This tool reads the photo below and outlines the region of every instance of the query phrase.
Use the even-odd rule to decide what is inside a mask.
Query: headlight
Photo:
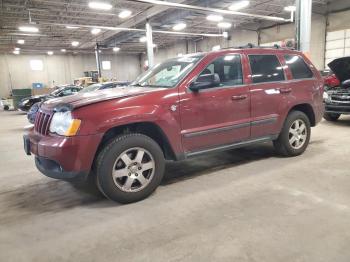
[[[77,119],[72,119],[72,116],[70,111],[65,111],[67,112],[57,112],[53,115],[50,126],[50,132],[53,133],[64,136],[74,136],[78,132],[81,122],[81,120]]]
[[[324,92],[323,95],[323,100],[325,101],[329,101],[330,99],[330,97],[327,92]]]

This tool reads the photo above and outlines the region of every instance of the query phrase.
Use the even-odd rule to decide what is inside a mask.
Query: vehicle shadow
[[[346,117],[342,117],[340,118],[336,121],[332,122],[328,121],[324,121],[323,124],[329,126],[340,126],[349,127],[350,125],[350,119],[347,115]]]

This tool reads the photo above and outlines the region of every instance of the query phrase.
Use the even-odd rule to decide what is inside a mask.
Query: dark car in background
[[[20,101],[18,105],[18,109],[22,111],[29,111],[32,106],[36,103],[45,101],[49,99],[54,98],[66,96],[70,95],[75,94],[80,91],[82,87],[71,85],[67,85],[65,86],[60,86],[54,90],[54,91],[49,94],[43,95],[39,95],[28,97],[25,98]]]
[[[334,60],[328,64],[329,68],[333,71],[335,76],[339,81],[338,85],[334,86],[326,90],[324,94],[325,110],[324,118],[328,121],[337,121],[342,114],[350,114],[350,57],[344,57]]]
[[[99,90],[109,89],[129,85],[129,82],[124,81],[120,81],[118,82],[114,82],[96,83],[84,88],[78,87],[76,87],[80,89],[78,91],[81,93],[85,93],[94,91]],[[54,98],[65,96],[65,95],[59,95],[57,96],[49,96],[45,99],[34,104],[33,105],[30,109],[27,114],[28,121],[33,124],[34,124],[36,115],[42,102]],[[56,89],[53,93],[57,91]],[[58,93],[62,94],[62,92]],[[76,91],[74,94],[77,93]]]

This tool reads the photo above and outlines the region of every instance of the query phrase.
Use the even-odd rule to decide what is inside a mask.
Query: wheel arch
[[[106,144],[110,140],[115,137],[122,134],[135,133],[139,133],[147,136],[151,138],[159,145],[162,150],[164,154],[165,159],[170,160],[176,160],[176,155],[166,135],[162,129],[156,124],[152,122],[135,122],[137,123],[132,123],[113,127],[107,130],[104,134],[102,138],[97,151],[95,157]]]
[[[312,127],[316,126],[316,118],[315,113],[311,105],[307,103],[302,103],[304,104],[298,104],[294,106],[289,110],[288,114],[293,111],[300,111],[306,114],[310,121],[310,123]]]

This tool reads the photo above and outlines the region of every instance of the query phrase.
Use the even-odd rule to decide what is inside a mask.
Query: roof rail
[[[241,46],[231,47],[221,48],[224,49],[242,49],[253,48],[270,49],[276,49],[291,50],[295,50],[295,48],[283,47],[282,47],[277,44],[272,45],[274,46],[257,46],[251,43],[246,44],[248,45]]]

